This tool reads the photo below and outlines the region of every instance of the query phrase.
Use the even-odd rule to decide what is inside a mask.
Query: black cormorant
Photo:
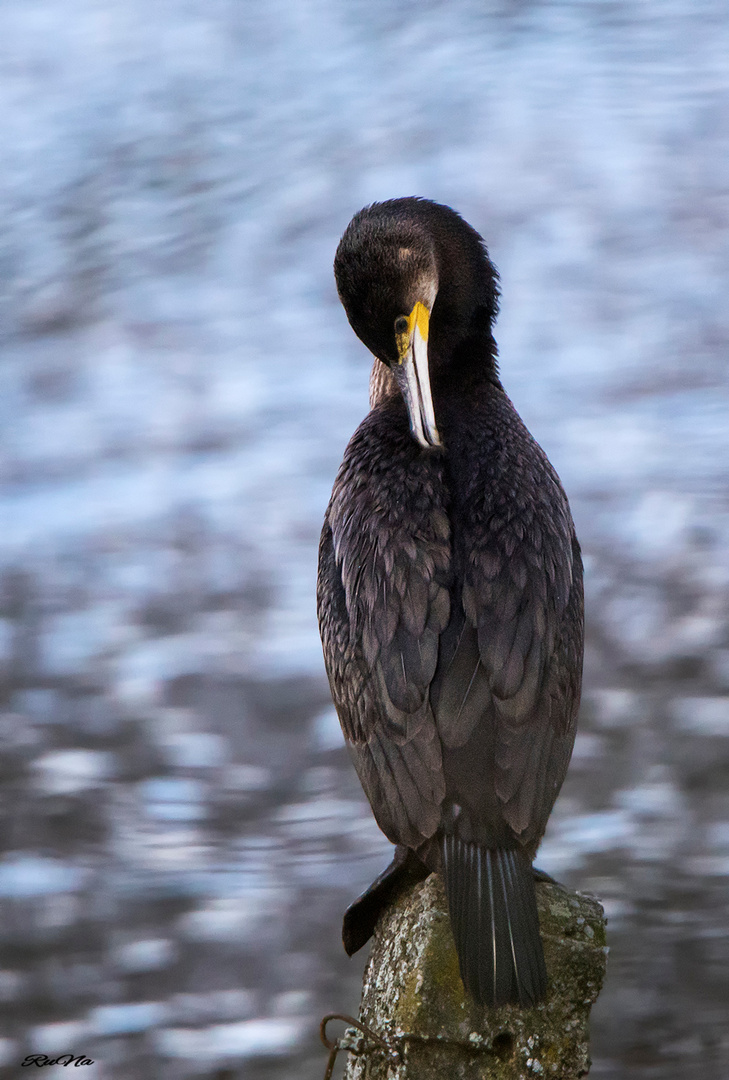
[[[498,308],[498,277],[481,236],[447,205],[405,197],[373,205],[356,214],[344,233],[335,257],[336,284],[352,328],[376,357],[371,382],[371,411],[350,440],[328,506],[320,544],[318,611],[327,673],[346,741],[379,826],[397,847],[393,863],[344,915],[344,944],[350,955],[369,939],[381,909],[405,883],[439,871],[444,879],[464,987],[479,1004],[531,1006],[545,994],[546,974],[537,910],[532,862],[571,757],[580,692],[583,643],[582,563],[568,502],[553,468],[516,413],[499,380],[492,326]]]

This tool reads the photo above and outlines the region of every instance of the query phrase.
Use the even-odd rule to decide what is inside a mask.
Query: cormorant
[[[337,288],[351,326],[376,358],[371,379],[371,410],[350,441],[334,485],[320,541],[318,612],[328,678],[347,744],[380,828],[397,847],[393,863],[345,913],[343,939],[350,956],[370,938],[380,911],[405,884],[436,872],[443,874],[462,981],[479,1004],[532,1006],[544,996],[547,979],[538,920],[532,862],[571,757],[580,694],[583,642],[582,564],[569,506],[555,471],[520,419],[500,383],[492,327],[498,308],[498,277],[481,236],[451,208],[424,199],[402,198],[371,205],[356,214],[342,236],[334,263]]]

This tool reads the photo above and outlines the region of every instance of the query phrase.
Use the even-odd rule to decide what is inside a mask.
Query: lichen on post
[[[605,921],[601,905],[592,897],[570,892],[555,883],[537,882],[539,915],[549,978],[547,999],[534,1009],[522,1009],[514,1005],[486,1011],[466,996],[460,978],[441,877],[433,875],[409,890],[379,920],[364,978],[360,1019],[399,1050],[399,1063],[389,1059],[381,1050],[367,1047],[364,1039],[354,1038],[350,1044],[360,1052],[350,1056],[344,1080],[529,1080],[554,1077],[564,1080],[585,1076],[589,1070],[588,1033],[589,1012],[601,988],[606,966]]]

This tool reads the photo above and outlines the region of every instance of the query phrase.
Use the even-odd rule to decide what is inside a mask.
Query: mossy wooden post
[[[380,919],[365,972],[360,1019],[400,1050],[400,1062],[390,1061],[382,1050],[368,1048],[361,1056],[350,1055],[344,1080],[529,1080],[553,1077],[565,1080],[585,1076],[589,1070],[588,1035],[589,1012],[601,988],[606,964],[605,919],[597,900],[542,881],[537,884],[538,904],[549,979],[548,999],[536,1008],[527,1010],[511,1007],[485,1011],[464,995],[440,877],[433,875],[412,889]],[[348,1044],[362,1051],[366,1041],[350,1030]]]

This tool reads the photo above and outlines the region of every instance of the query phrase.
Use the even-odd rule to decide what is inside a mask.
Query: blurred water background
[[[345,443],[366,410],[369,358],[348,327],[330,273],[337,239],[353,212],[371,200],[418,193],[453,205],[484,234],[503,280],[503,306],[497,329],[504,385],[562,476],[586,552],[588,628],[584,702],[573,764],[545,841],[540,864],[570,885],[598,894],[608,910],[611,951],[607,984],[593,1014],[594,1077],[686,1080],[729,1075],[729,314],[729,11],[720,0],[669,0],[661,5],[585,0],[287,0],[6,0],[0,11],[1,218],[0,669],[0,1071],[12,1077],[28,1052],[87,1054],[94,1080],[211,1077],[319,1080],[325,1064],[315,1027],[324,1011],[356,1011],[363,960],[341,952],[340,913],[389,857],[343,749],[324,676],[313,606],[319,524]]]

